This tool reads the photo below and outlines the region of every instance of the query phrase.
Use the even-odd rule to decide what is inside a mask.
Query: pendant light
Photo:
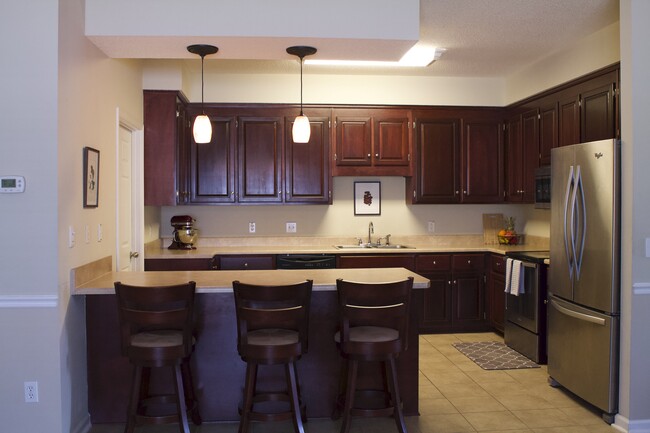
[[[212,128],[210,120],[204,111],[204,56],[216,53],[219,50],[216,46],[200,44],[187,46],[187,50],[191,53],[199,55],[201,58],[201,94],[202,98],[201,103],[202,114],[197,116],[194,121],[193,130],[193,135],[195,143],[210,143],[212,136]]]
[[[309,142],[311,129],[308,117],[303,114],[303,61],[305,56],[315,54],[317,50],[316,48],[308,46],[293,46],[286,49],[287,53],[298,56],[300,59],[300,114],[295,118],[292,130],[292,135],[294,143],[305,143]]]

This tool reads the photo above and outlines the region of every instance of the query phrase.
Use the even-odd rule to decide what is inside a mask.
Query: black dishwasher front
[[[276,256],[276,269],[331,269],[336,267],[336,256],[328,254],[285,254]]]

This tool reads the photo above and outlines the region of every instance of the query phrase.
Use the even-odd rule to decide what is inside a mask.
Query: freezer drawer
[[[558,298],[551,296],[548,311],[548,372],[551,378],[570,391],[609,414],[617,413],[618,391],[618,344],[619,320],[618,316],[609,316],[589,310]]]

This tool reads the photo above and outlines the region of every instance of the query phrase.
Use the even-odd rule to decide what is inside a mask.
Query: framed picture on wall
[[[354,215],[381,215],[381,186],[379,181],[374,182],[354,182]]]
[[[84,147],[83,152],[83,208],[94,208],[98,207],[99,172],[99,166],[100,154],[99,150],[94,149],[90,147]]]

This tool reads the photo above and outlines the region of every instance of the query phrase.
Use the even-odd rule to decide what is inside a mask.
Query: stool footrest
[[[280,392],[263,392],[261,393],[257,393],[253,398],[253,408],[257,405],[263,405],[266,403],[271,403],[279,402],[286,403],[288,407],[287,411],[271,412],[272,411],[267,412],[252,410],[249,414],[250,420],[261,421],[281,421],[293,418],[290,406],[290,398],[288,394]],[[305,414],[305,406],[304,402],[300,401],[300,409],[301,413]],[[242,407],[238,407],[240,416],[242,412]]]

